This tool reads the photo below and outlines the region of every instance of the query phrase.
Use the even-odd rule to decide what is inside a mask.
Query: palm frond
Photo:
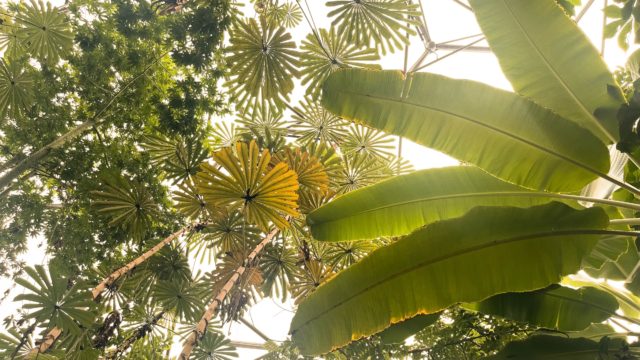
[[[20,16],[16,17],[16,21],[21,27],[18,31],[18,37],[25,44],[28,51],[41,61],[45,61],[51,64],[55,64],[61,57],[71,49],[73,42],[73,37],[68,23],[64,15],[58,8],[54,7],[48,1],[46,4],[41,0],[37,1],[31,0],[29,5],[24,6],[23,11],[20,12]]]
[[[415,31],[411,27],[417,25],[418,21],[413,18],[420,15],[417,5],[405,0],[336,0],[326,2],[327,7],[334,8],[327,15],[333,19],[332,24],[338,27],[338,32],[346,34],[347,41],[363,46],[369,46],[373,44],[385,54],[387,50],[392,52],[408,43],[409,39],[405,34],[415,35]]]
[[[341,148],[345,155],[352,156],[356,154],[361,155],[374,157],[382,161],[386,160],[391,156],[393,156],[393,151],[395,147],[393,144],[395,140],[382,132],[371,128],[358,125],[356,125],[350,128],[348,135]]]
[[[146,233],[153,219],[159,212],[154,200],[149,192],[139,183],[133,182],[120,177],[116,177],[105,180],[103,185],[100,190],[92,191],[93,202],[92,204],[98,213],[110,218],[109,225],[116,227],[120,226],[124,228],[131,234],[134,239],[140,239]]]
[[[375,158],[369,156],[358,154],[352,156],[347,156],[343,157],[343,166],[337,173],[337,178],[335,183],[336,187],[336,194],[340,195],[378,182],[389,176],[385,171],[387,167],[385,163],[381,162]]]
[[[348,40],[348,34],[344,32],[336,32],[335,27],[331,27],[330,30],[320,29],[317,35],[310,33],[302,43],[300,56],[302,65],[301,71],[302,77],[302,84],[307,86],[307,95],[311,95],[315,98],[320,94],[321,86],[330,74],[340,69],[354,67],[373,69],[380,69],[380,66],[371,62],[380,60],[380,58],[375,48],[365,47],[353,43]]]
[[[327,143],[333,145],[339,145],[344,139],[347,133],[346,129],[348,122],[324,109],[319,103],[314,101],[309,97],[305,97],[305,99],[292,115],[294,121],[296,122],[293,128],[298,138],[298,143],[305,145],[310,143],[317,142]]]
[[[7,62],[4,60],[0,60],[0,121],[8,114],[14,116],[21,112],[21,110],[30,104],[34,96],[33,77],[26,71],[15,61]]]
[[[225,147],[229,147],[233,146],[236,142],[240,140],[239,134],[236,130],[235,123],[218,122],[213,125],[209,131],[207,138],[206,145],[213,151],[218,151]]]
[[[197,346],[194,350],[192,356],[196,360],[230,360],[238,357],[236,349],[232,344],[230,340],[226,338],[222,333],[216,332],[207,332],[199,342]]]
[[[265,296],[275,296],[280,298],[286,302],[289,292],[289,285],[293,279],[295,274],[297,263],[299,259],[297,252],[283,244],[279,244],[266,247],[260,261],[260,268],[265,281],[262,286],[262,290]]]
[[[198,319],[201,314],[201,309],[206,306],[201,296],[202,290],[195,281],[159,281],[154,288],[153,293],[153,297],[161,304],[164,309],[169,309],[179,319],[192,322]]]
[[[288,227],[285,216],[297,216],[297,190],[299,186],[296,173],[282,162],[269,169],[271,156],[267,150],[260,152],[256,143],[253,141],[249,144],[237,142],[235,149],[225,148],[213,154],[213,159],[220,167],[208,164],[202,164],[203,171],[197,175],[197,185],[206,202],[219,206],[228,207],[245,212],[250,222],[254,223],[264,230],[268,230],[270,221],[280,228]]]
[[[328,192],[329,180],[323,166],[318,159],[312,156],[307,152],[300,148],[293,149],[289,148],[285,148],[284,150],[274,155],[272,161],[273,165],[282,162],[287,164],[288,168],[296,172],[299,185],[299,191],[324,193]]]
[[[80,326],[88,327],[92,324],[94,316],[92,309],[95,304],[91,300],[91,293],[77,285],[70,286],[66,279],[56,274],[50,274],[41,264],[34,267],[28,267],[24,269],[29,278],[16,279],[16,283],[26,288],[29,292],[16,296],[15,301],[26,301],[22,308],[29,311],[26,318],[32,318],[46,325],[48,330],[54,327],[75,333],[80,333]]]
[[[247,224],[241,212],[222,208],[217,211],[212,217],[208,225],[202,232],[205,236],[205,240],[224,253],[245,250],[256,245],[260,237],[260,231],[253,225]]]
[[[276,4],[269,6],[265,9],[264,14],[268,22],[274,24],[286,27],[287,28],[294,28],[302,21],[303,17],[302,11],[296,3],[289,1],[282,4]]]
[[[248,19],[237,24],[231,31],[231,45],[227,48],[230,53],[227,59],[229,63],[232,79],[227,84],[233,94],[232,98],[243,110],[250,101],[266,101],[274,103],[280,106],[287,100],[294,87],[293,78],[298,77],[299,55],[295,49],[296,45],[291,36],[284,27],[279,27],[262,20],[258,23],[255,19]]]
[[[208,215],[205,201],[202,196],[198,193],[195,185],[191,181],[187,181],[178,185],[178,190],[173,191],[173,199],[176,210],[189,218],[196,220]]]

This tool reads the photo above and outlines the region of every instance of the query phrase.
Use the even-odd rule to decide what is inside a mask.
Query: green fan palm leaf
[[[73,36],[66,18],[59,8],[53,7],[48,1],[46,4],[41,0],[31,0],[29,5],[24,6],[18,17],[16,17],[16,23],[22,26],[18,31],[18,36],[22,42],[26,44],[27,51],[31,53],[37,58],[54,65],[59,59],[71,49],[73,42]]]
[[[14,61],[8,63],[4,60],[0,60],[0,119],[4,119],[7,114],[15,115],[21,112],[24,108],[30,104],[34,95],[33,80],[32,76]]]
[[[334,8],[327,15],[333,19],[333,25],[337,26],[338,32],[346,34],[347,41],[367,47],[373,44],[385,54],[387,50],[392,52],[407,44],[409,40],[407,34],[415,36],[415,31],[411,28],[419,23],[414,17],[421,15],[416,4],[402,0],[339,0],[326,2],[327,7]]]
[[[15,301],[26,301],[22,308],[29,311],[27,317],[35,319],[40,322],[45,323],[48,329],[57,327],[65,331],[80,333],[80,326],[87,327],[92,324],[94,317],[92,310],[94,306],[90,292],[78,285],[70,286],[67,279],[46,271],[43,266],[37,264],[34,268],[29,267],[25,268],[28,278],[20,278],[15,281],[30,292],[16,296]]]
[[[296,173],[284,163],[279,163],[270,168],[271,156],[267,150],[260,152],[256,143],[253,141],[249,144],[238,142],[235,148],[225,148],[213,154],[213,160],[221,167],[205,163],[202,166],[203,171],[197,175],[197,183],[199,191],[207,202],[215,205],[226,206],[245,212],[250,222],[254,223],[264,230],[268,230],[270,221],[280,228],[288,227],[285,216],[297,216],[297,191],[299,187]]]
[[[343,32],[337,33],[334,27],[331,27],[329,31],[325,29],[320,29],[317,36],[310,33],[302,43],[300,57],[302,61],[302,66],[301,70],[302,78],[302,84],[307,86],[307,94],[315,98],[319,95],[322,84],[330,74],[340,69],[352,67],[374,69],[380,69],[379,65],[371,62],[380,60],[380,58],[375,48],[370,48],[358,46],[347,40],[347,34]]]
[[[299,65],[298,54],[295,43],[285,28],[274,25],[262,20],[258,23],[255,19],[249,19],[239,23],[231,30],[231,44],[227,49],[230,54],[227,59],[230,65],[231,81],[227,83],[233,95],[232,99],[242,106],[254,101],[260,102],[267,101],[280,105],[287,99],[294,86],[293,79],[299,76],[297,69]]]

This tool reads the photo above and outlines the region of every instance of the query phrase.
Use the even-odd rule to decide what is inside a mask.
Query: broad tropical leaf
[[[55,64],[61,56],[70,50],[73,44],[73,37],[67,20],[59,8],[54,7],[48,2],[46,4],[41,0],[30,0],[30,4],[25,6],[19,17],[16,17],[16,23],[22,26],[17,33],[21,41],[26,45],[27,51],[31,53],[37,58],[51,64]]]
[[[555,191],[577,191],[600,175],[606,175],[609,169],[608,150],[598,138],[576,124],[560,117],[515,94],[493,88],[483,84],[466,80],[456,80],[435,74],[419,73],[410,75],[406,78],[398,71],[370,71],[347,69],[334,74],[324,83],[323,104],[331,111],[342,117],[364,123],[380,130],[407,138],[418,143],[446,153],[460,160],[473,164],[502,179],[533,189]]]
[[[531,292],[519,293],[507,293],[497,295],[477,303],[465,304],[465,308],[477,311],[486,314],[496,315],[517,321],[524,322],[541,327],[563,331],[578,331],[586,329],[591,324],[603,322],[616,313],[619,304],[614,297],[607,292],[591,287],[575,289],[554,285],[548,288]]]
[[[224,335],[218,332],[210,331],[209,330],[199,342],[193,353],[193,359],[198,360],[229,360],[237,358],[238,355],[235,348],[231,343],[231,341],[225,338]]]
[[[16,296],[15,301],[26,301],[22,308],[29,311],[27,317],[46,324],[47,329],[57,328],[75,333],[80,333],[80,326],[87,327],[92,324],[94,317],[92,310],[94,304],[91,300],[91,293],[77,285],[70,287],[66,278],[47,272],[42,265],[37,265],[33,268],[29,267],[24,269],[29,278],[20,278],[15,281],[29,292]]]
[[[342,32],[338,34],[335,29],[335,27],[331,27],[329,31],[325,29],[320,29],[317,35],[311,34],[307,35],[301,46],[302,51],[300,55],[302,62],[302,85],[307,86],[307,95],[312,95],[314,99],[319,95],[322,84],[327,77],[338,69],[353,67],[367,68],[372,69],[380,69],[380,66],[371,62],[378,61],[380,58],[375,48],[361,47],[349,42],[346,33]]]
[[[434,314],[418,315],[414,317],[392,325],[379,334],[382,342],[386,344],[402,343],[409,337],[417,333],[430,325],[434,324],[440,317],[441,313],[432,313]]]
[[[608,224],[606,213],[598,208],[575,210],[559,202],[525,209],[506,207],[477,207],[462,217],[431,224],[390,245],[376,251],[320,287],[301,303],[291,325],[291,336],[304,354],[319,354],[380,331],[392,324],[417,315],[434,313],[459,302],[479,301],[493,295],[509,291],[531,291],[559,282],[561,277],[579,271],[582,258],[589,254]]]
[[[251,222],[265,230],[269,229],[269,222],[273,222],[276,226],[283,228],[288,226],[285,216],[297,216],[297,190],[299,186],[296,173],[284,163],[280,163],[269,169],[271,156],[267,150],[260,152],[256,143],[253,141],[249,144],[237,142],[235,149],[225,148],[213,154],[213,159],[218,165],[204,163],[202,167],[203,171],[197,175],[197,182],[198,188],[206,202],[217,205],[228,206],[245,212]],[[225,170],[224,173],[218,166]]]
[[[7,113],[14,115],[20,113],[24,107],[29,105],[34,95],[33,80],[29,73],[22,68],[19,64],[14,61],[8,63],[4,60],[0,60],[0,120],[3,120]]]
[[[583,338],[572,339],[557,336],[541,335],[539,336],[533,336],[525,340],[512,342],[496,355],[486,359],[489,360],[528,360],[551,359],[574,360],[596,359],[601,360],[633,359],[640,354],[640,350],[635,347],[629,348],[624,340],[604,338],[599,342]]]
[[[311,213],[306,218],[315,239],[326,241],[346,241],[377,238],[383,236],[398,236],[408,234],[416,229],[432,222],[460,216],[476,206],[514,206],[527,207],[551,201],[553,194],[549,193],[530,191],[500,180],[475,167],[467,166],[451,167],[421,170],[410,174],[392,178],[368,187],[346,194]]]
[[[388,51],[392,52],[400,48],[409,41],[407,34],[415,36],[415,32],[410,26],[419,24],[415,17],[420,15],[417,5],[403,0],[335,0],[326,2],[327,6],[334,9],[329,12],[328,16],[334,18],[332,24],[338,28],[338,32],[345,34],[348,41],[364,47],[376,46],[384,54]]]
[[[254,19],[248,19],[236,24],[230,35],[231,45],[226,49],[231,53],[226,59],[230,65],[230,71],[233,78],[228,84],[233,94],[233,99],[240,105],[247,104],[250,100],[267,101],[281,105],[288,97],[294,86],[293,78],[298,76],[298,53],[295,49],[296,45],[291,36],[285,28],[263,21],[259,23]]]
[[[614,115],[595,117],[596,110],[600,109],[617,110],[623,101],[621,92],[612,75],[596,49],[580,29],[553,0],[522,1],[518,0],[471,0],[470,2],[481,28],[498,59],[503,71],[512,84],[516,92],[557,113],[561,116],[578,123],[607,143],[617,142],[619,137],[618,124]]]

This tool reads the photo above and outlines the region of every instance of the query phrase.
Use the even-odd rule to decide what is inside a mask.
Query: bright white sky
[[[492,53],[464,51],[445,59],[423,70],[457,78],[464,78],[483,82],[499,88],[511,90],[511,86],[502,74],[497,61]],[[422,0],[431,37],[437,43],[481,33],[472,13],[451,0]],[[251,308],[246,318],[273,340],[285,340],[293,313],[293,303],[282,304],[266,298]],[[417,169],[457,165],[457,161],[439,153],[403,140],[403,154]],[[587,34],[595,45],[600,48],[601,37],[603,0],[596,0],[591,9],[580,22],[580,26]],[[245,326],[237,323],[225,326],[225,331],[232,340],[245,342],[264,343],[262,339]],[[624,64],[627,56],[617,46],[615,41],[609,41],[606,46],[605,59],[611,70]],[[328,28],[330,23],[326,15],[325,1],[308,0],[314,20],[319,28]],[[35,239],[31,242],[30,251],[23,257],[28,265],[41,264],[45,259],[42,249],[38,247],[39,240]],[[386,69],[403,69],[404,55],[401,51],[382,58],[382,66]],[[15,311],[21,305],[10,301],[22,290],[14,289],[8,299],[0,307],[0,320]],[[410,48],[409,65],[422,54],[423,48],[419,38],[415,37]],[[298,44],[311,31],[304,21],[292,34]],[[264,354],[261,350],[238,349],[241,359],[254,359]],[[0,294],[12,285],[6,280],[0,280]],[[303,90],[293,94],[294,102],[302,98]],[[251,6],[245,6],[247,16],[254,15]],[[177,346],[172,352],[172,356],[177,356],[180,350]],[[437,51],[440,58],[449,51]],[[432,54],[424,64],[437,58]],[[464,40],[458,43],[463,45],[474,40]],[[487,46],[486,42],[480,42],[477,46]]]

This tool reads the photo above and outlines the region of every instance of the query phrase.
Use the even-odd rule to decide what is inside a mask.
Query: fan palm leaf
[[[273,156],[272,162],[275,164],[282,162],[286,163],[288,168],[296,172],[299,185],[300,185],[299,191],[326,193],[328,189],[329,179],[320,161],[302,149],[298,148],[294,150],[290,148],[286,148]]]
[[[366,46],[373,44],[381,50],[384,55],[387,50],[392,51],[400,48],[409,41],[407,34],[414,35],[415,31],[410,27],[417,25],[418,21],[413,18],[420,15],[416,5],[404,0],[338,0],[326,2],[327,7],[334,8],[327,15],[333,19],[333,25],[338,27],[338,32],[346,34],[348,41],[359,45]]]
[[[302,21],[303,15],[301,10],[297,4],[289,1],[282,4],[276,4],[268,7],[264,13],[266,17],[268,22],[274,24],[283,26],[287,28],[294,28]]]
[[[158,215],[158,209],[151,195],[141,184],[120,177],[106,180],[101,190],[93,191],[91,193],[93,197],[93,207],[101,214],[110,218],[109,225],[114,227],[119,226],[125,228],[132,235],[134,239],[140,239],[147,230],[154,216]]]
[[[32,76],[15,62],[7,62],[4,60],[0,60],[0,118],[4,118],[8,113],[14,116],[30,103],[34,95],[33,82]]]
[[[230,147],[234,145],[240,138],[234,123],[220,122],[216,122],[209,131],[206,143],[211,150],[217,151],[225,147]]]
[[[175,314],[178,319],[184,320],[192,322],[199,318],[201,309],[204,308],[205,304],[201,296],[202,290],[198,283],[191,281],[159,281],[153,289],[153,298],[162,304],[163,308],[168,309]]]
[[[229,360],[237,358],[236,348],[232,345],[230,340],[225,338],[224,335],[218,332],[207,332],[199,342],[197,347],[194,350],[192,356],[195,360]]]
[[[26,45],[27,50],[37,58],[51,64],[55,64],[59,58],[71,49],[73,42],[73,37],[66,19],[64,15],[59,8],[53,7],[48,1],[46,4],[41,0],[37,1],[31,0],[29,5],[25,6],[16,19],[16,23],[22,26],[18,31],[18,36]]]
[[[303,65],[301,69],[302,79],[302,85],[307,85],[307,95],[311,95],[315,98],[319,95],[322,84],[330,74],[342,68],[357,67],[372,69],[380,69],[380,65],[371,63],[380,59],[380,58],[375,48],[362,47],[355,44],[347,39],[348,35],[343,32],[337,33],[333,26],[330,30],[322,29],[318,30],[318,36],[310,33],[302,43],[300,56]]]
[[[394,139],[380,131],[367,127],[359,125],[355,125],[350,128],[348,135],[341,148],[347,156],[348,155],[361,154],[367,156],[371,156],[384,161],[393,155],[394,144],[393,146]]]
[[[267,22],[263,19],[259,22],[254,19],[248,19],[237,24],[231,31],[231,45],[227,48],[230,53],[227,59],[229,63],[232,79],[227,83],[233,95],[232,99],[241,106],[247,104],[252,100],[267,101],[282,105],[283,99],[287,99],[294,86],[293,78],[299,76],[298,70],[299,62],[295,43],[286,29]]]
[[[203,230],[206,240],[210,242],[223,253],[241,250],[251,247],[256,244],[260,237],[258,229],[250,224],[247,224],[241,212],[221,208],[212,217],[207,227]]]
[[[25,301],[23,309],[32,311],[28,313],[27,318],[33,318],[42,323],[46,323],[48,328],[57,327],[65,331],[80,333],[80,326],[88,327],[92,324],[94,316],[91,310],[94,304],[91,300],[91,292],[83,290],[79,285],[69,286],[67,279],[46,271],[43,266],[37,264],[34,268],[29,267],[25,268],[28,278],[20,278],[15,281],[29,292],[16,296],[15,301]]]
[[[198,219],[207,215],[207,210],[205,201],[197,191],[196,187],[192,182],[188,181],[178,185],[178,190],[173,192],[173,199],[177,210],[184,215],[192,219]]]
[[[310,97],[306,97],[299,107],[296,107],[296,111],[292,115],[294,121],[296,122],[293,128],[298,138],[299,144],[307,144],[315,142],[319,142],[338,145],[343,141],[347,133],[346,129],[348,122],[334,115],[326,110],[318,103],[313,101]]]
[[[203,171],[197,175],[197,185],[206,202],[213,204],[226,206],[246,212],[249,221],[257,225],[264,230],[268,230],[270,221],[280,228],[286,228],[288,223],[284,216],[297,216],[297,191],[299,187],[295,171],[289,169],[285,163],[280,163],[270,168],[269,163],[272,157],[267,150],[260,152],[256,143],[253,141],[249,144],[238,142],[235,148],[225,148],[213,154],[213,159],[220,167],[204,163],[202,167]]]

